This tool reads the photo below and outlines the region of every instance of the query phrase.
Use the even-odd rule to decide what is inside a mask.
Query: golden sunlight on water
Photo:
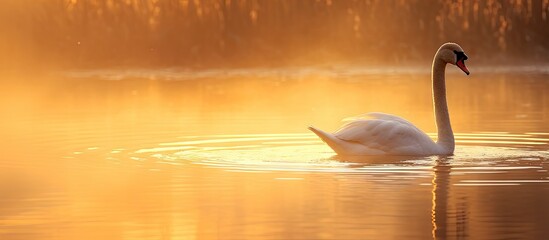
[[[480,73],[467,78],[449,71],[448,94],[452,123],[456,132],[456,151],[453,156],[407,157],[339,157],[313,134],[306,131],[308,124],[335,131],[343,118],[373,111],[389,112],[405,117],[436,138],[428,73],[411,69],[384,70],[314,69],[301,70],[283,69],[219,71],[148,70],[125,72],[99,70],[62,72],[35,79],[33,85],[8,84],[1,97],[2,116],[8,116],[0,127],[2,152],[0,163],[0,239],[423,239],[500,239],[504,238],[542,239],[549,234],[546,227],[549,196],[549,91],[546,72]]]
[[[145,239],[541,239],[549,237],[549,57],[549,0],[444,0],[368,1],[291,0],[7,0],[0,6],[0,240]],[[400,156],[338,156],[306,128],[312,126],[332,132],[341,127],[342,120],[369,112],[383,112],[402,116],[434,139],[438,138],[434,120],[430,61],[436,48],[448,41],[459,43],[465,51],[443,54],[442,60],[464,69],[464,58],[472,74],[467,76],[450,65],[446,73],[447,98],[456,147],[453,156],[404,157]]]

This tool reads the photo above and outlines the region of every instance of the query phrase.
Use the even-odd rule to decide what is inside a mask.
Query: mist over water
[[[404,116],[436,139],[432,109],[429,74],[406,70],[365,72],[341,69],[276,70],[194,71],[135,69],[130,71],[98,70],[61,72],[53,79],[43,78],[49,85],[38,84],[3,94],[2,114],[7,117],[0,128],[3,149],[0,164],[2,203],[0,235],[9,239],[156,239],[164,236],[209,239],[299,239],[306,238],[339,239],[389,238],[396,239],[456,239],[461,237],[503,239],[511,236],[523,239],[539,239],[548,234],[546,229],[549,174],[548,81],[544,72],[476,73],[467,77],[456,70],[448,73],[448,100],[457,143],[455,155],[447,157],[339,157],[305,128],[312,124],[327,130],[337,130],[342,118],[372,111],[381,111]]]
[[[549,0],[499,1],[348,1],[310,0],[298,1],[226,0],[196,1],[72,0],[4,1],[0,10],[0,84],[0,239],[464,239],[545,239],[548,234],[549,198],[549,34]],[[458,42],[468,55],[469,76],[449,64],[446,71],[447,100],[457,145],[454,156],[338,156],[306,128],[312,125],[330,132],[339,128],[344,118],[371,112],[384,112],[404,117],[436,140],[430,73],[432,57],[441,43],[448,41]]]

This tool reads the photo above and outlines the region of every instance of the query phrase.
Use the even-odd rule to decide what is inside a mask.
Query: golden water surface
[[[455,156],[407,157],[339,157],[305,128],[311,125],[330,131],[336,130],[343,118],[373,111],[396,114],[406,118],[436,138],[433,116],[428,65],[417,68],[393,68],[327,67],[296,69],[227,69],[195,71],[180,69],[89,70],[10,76],[4,78],[0,99],[1,126],[0,131],[0,239],[465,239],[543,239],[549,236],[549,144],[549,76],[545,67],[471,68],[471,77],[450,69],[447,75],[448,101],[457,144]]]

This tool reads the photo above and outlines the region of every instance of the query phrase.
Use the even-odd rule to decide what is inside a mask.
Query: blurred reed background
[[[549,0],[202,0],[0,0],[0,239],[336,239],[543,239],[548,237],[549,164]],[[312,125],[331,132],[341,125],[340,119],[368,112],[384,112],[405,117],[427,133],[436,133],[429,66],[436,50],[445,41],[457,41],[469,55],[470,77],[450,65],[447,72],[448,102],[457,143],[456,156],[447,158],[367,159],[363,162],[332,157],[334,153],[305,127]]]
[[[189,67],[263,67],[357,62],[369,64],[405,64],[430,61],[434,50],[444,41],[457,41],[463,46],[477,63],[530,63],[549,59],[549,0],[443,0],[347,0],[343,1],[327,0],[73,0],[23,0],[19,1],[3,1],[0,11],[3,33],[0,42],[0,49],[4,52],[1,64],[6,68],[21,67],[29,64],[47,67],[76,68],[129,66],[150,67],[178,66]]]

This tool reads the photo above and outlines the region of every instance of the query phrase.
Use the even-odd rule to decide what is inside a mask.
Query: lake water
[[[296,69],[255,69],[194,71],[177,69],[145,70],[103,70],[65,71],[33,77],[6,77],[0,103],[3,124],[0,128],[0,239],[456,239],[546,239],[549,231],[549,68],[543,67],[472,68],[470,77],[449,69],[447,76],[449,108],[457,143],[455,156],[407,157],[339,157],[305,128],[311,125],[330,131],[336,130],[343,118],[373,111],[385,112],[403,116],[436,138],[429,75],[423,68],[369,69],[336,67]]]

